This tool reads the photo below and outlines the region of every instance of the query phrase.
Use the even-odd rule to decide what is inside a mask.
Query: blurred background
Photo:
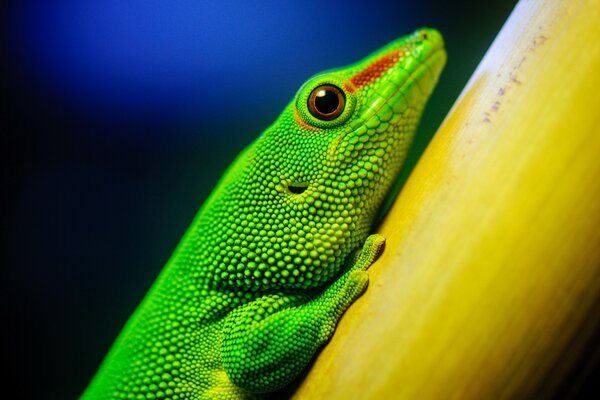
[[[307,78],[322,70],[355,62],[388,42],[423,26],[437,27],[446,38],[448,64],[426,112],[408,163],[411,169],[511,11],[517,1],[437,0],[316,2],[244,1],[58,0],[51,2],[23,0],[4,3],[0,27],[2,34],[2,177],[2,292],[7,355],[3,358],[9,367],[8,381],[18,389],[20,398],[53,399],[76,398],[86,386],[123,324],[147,291],[211,189],[237,153],[272,122]]]

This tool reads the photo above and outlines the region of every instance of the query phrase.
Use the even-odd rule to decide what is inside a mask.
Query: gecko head
[[[409,108],[421,111],[433,89],[444,65],[446,56],[441,35],[434,29],[421,29],[412,34],[396,40],[360,61],[347,67],[326,71],[314,76],[303,85],[296,96],[295,109],[296,122],[303,128],[312,131],[348,131],[366,124],[375,125],[374,116],[385,122],[390,122],[386,117],[404,113]]]
[[[423,110],[437,82],[446,60],[442,36],[435,29],[420,29],[410,35],[397,39],[353,65],[320,73],[311,78],[300,88],[291,107],[296,127],[293,137],[296,141],[289,149],[307,162],[297,162],[295,171],[291,164],[285,175],[291,178],[287,182],[287,190],[293,200],[314,204],[313,213],[323,208],[336,209],[336,202],[345,202],[344,210],[355,215],[348,219],[350,229],[355,230],[357,239],[363,237],[371,227],[376,213],[403,165]],[[360,243],[351,243],[349,247],[360,246]]]
[[[231,246],[254,243],[262,252],[249,250],[243,265],[233,275],[224,269],[221,276],[234,286],[287,289],[318,287],[330,281],[340,272],[344,261],[351,252],[360,247],[370,229],[378,209],[397,175],[404,160],[423,109],[436,83],[445,62],[442,36],[433,29],[421,29],[412,34],[396,40],[353,65],[321,73],[308,80],[275,123],[265,131],[249,149],[242,172],[244,193],[231,192],[236,206],[244,211],[228,218],[241,226],[232,229]],[[250,272],[245,270],[248,265],[252,267]]]
[[[367,183],[362,198],[371,199],[369,209],[376,209],[402,165],[425,105],[438,79],[446,59],[442,36],[434,29],[422,29],[391,43],[358,62],[347,67],[323,72],[308,80],[297,93],[295,100],[281,118],[293,118],[296,125],[294,131],[287,130],[288,138],[286,145],[278,148],[279,152],[291,151],[306,161],[290,165],[284,172],[288,192],[294,195],[303,194],[323,181],[331,181],[331,189],[340,189],[347,195],[351,195],[345,190]],[[376,193],[369,191],[369,182],[371,187]]]

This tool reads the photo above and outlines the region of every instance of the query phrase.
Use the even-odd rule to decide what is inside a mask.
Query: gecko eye
[[[308,110],[316,119],[327,121],[335,119],[344,112],[345,102],[345,96],[343,91],[336,86],[330,84],[326,84],[317,87],[312,91],[308,98]]]

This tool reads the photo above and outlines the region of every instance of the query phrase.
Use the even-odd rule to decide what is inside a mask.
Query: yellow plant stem
[[[335,334],[294,396],[299,399],[459,399],[544,398],[570,385],[567,379],[583,353],[598,350],[589,338],[598,330],[600,290],[600,1],[530,1],[520,1],[415,169],[380,230],[387,238],[387,247],[381,259],[370,269],[370,286],[365,295],[345,314]]]

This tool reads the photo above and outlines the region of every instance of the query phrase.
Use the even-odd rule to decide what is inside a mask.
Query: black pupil
[[[336,111],[339,105],[340,101],[338,95],[333,90],[329,89],[322,89],[317,92],[315,99],[315,107],[320,113],[325,114],[330,114]]]

